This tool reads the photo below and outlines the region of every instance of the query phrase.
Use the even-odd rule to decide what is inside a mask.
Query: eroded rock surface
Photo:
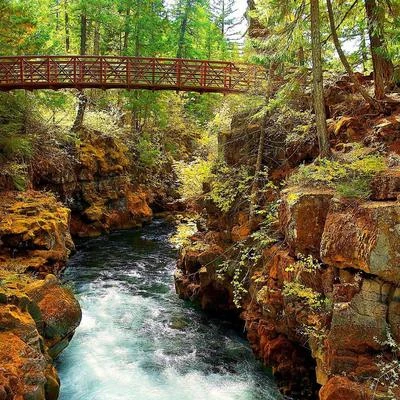
[[[5,400],[18,399],[53,400],[57,399],[60,385],[57,373],[52,363],[53,359],[68,343],[81,320],[81,311],[78,303],[71,292],[62,286],[54,275],[47,275],[45,279],[38,280],[27,275],[1,270],[0,275],[0,398]]]
[[[58,202],[52,194],[30,191],[28,192],[5,192],[0,195],[0,269],[22,272],[31,271],[43,274],[49,272],[56,273],[63,268],[71,251],[74,247],[69,230],[70,211]]]
[[[64,267],[73,245],[69,231],[70,211],[58,202],[52,194],[31,191],[22,193],[10,192],[2,193],[0,203],[0,399],[9,400],[15,399],[56,400],[58,396],[60,383],[52,361],[68,344],[81,320],[81,309],[72,292],[61,285],[55,274],[60,272]]]
[[[262,258],[248,273],[247,293],[241,301],[242,317],[246,325],[247,336],[256,355],[272,368],[283,393],[302,399],[344,400],[351,399],[398,399],[400,395],[395,379],[390,373],[382,374],[382,368],[390,368],[395,375],[398,367],[400,297],[399,252],[400,237],[399,202],[392,200],[392,184],[375,191],[382,194],[380,201],[347,201],[339,199],[332,190],[290,187],[281,192],[279,219],[283,240],[265,247]],[[245,240],[249,232],[240,239],[229,233],[233,226],[241,227],[237,221],[246,221],[245,217],[235,215],[226,226],[228,235],[222,233],[223,219],[212,225],[214,230],[195,235],[192,246],[182,252],[176,276],[177,290],[183,297],[196,300],[206,309],[213,309],[225,316],[226,310],[234,311],[234,279],[221,270],[214,260],[235,257],[231,250],[237,240]]]

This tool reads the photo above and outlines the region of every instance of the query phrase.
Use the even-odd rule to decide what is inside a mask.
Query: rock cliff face
[[[4,192],[0,194],[0,270],[9,270],[21,273],[28,272],[34,272],[42,275],[49,272],[56,273],[64,266],[71,251],[74,247],[69,230],[70,216],[70,210],[58,203],[53,195],[32,191],[27,192]]]
[[[278,223],[272,226],[275,244],[264,246],[260,260],[249,264],[248,272],[243,280],[245,288],[240,310],[249,340],[256,355],[272,368],[283,392],[297,399],[343,400],[350,399],[400,399],[399,381],[400,331],[399,285],[400,203],[399,171],[396,166],[374,177],[369,200],[344,200],[335,190],[327,188],[286,186],[278,195],[279,210]],[[207,211],[207,227],[192,238],[192,245],[182,251],[175,278],[177,291],[181,297],[199,302],[204,309],[226,314],[237,315],[238,311],[235,307],[235,277],[221,269],[222,262],[236,255],[230,250],[238,242],[245,243],[254,229],[245,210],[237,210],[229,215],[220,214],[211,204],[202,204],[199,208]],[[279,167],[269,170],[270,179],[275,180],[287,175],[301,161],[308,160],[312,153],[310,143],[303,142],[293,164],[287,161],[287,154],[277,150],[268,160]],[[239,163],[247,149],[240,145],[240,149],[228,149],[227,162]],[[240,130],[235,126],[231,135],[238,135]],[[226,140],[231,146],[235,146],[235,140]]]
[[[39,169],[35,172],[34,186],[39,189],[48,189],[58,194],[63,202],[71,209],[71,235],[76,236],[95,236],[114,229],[124,229],[136,227],[150,220],[152,216],[152,211],[148,205],[152,196],[141,186],[133,182],[130,174],[131,162],[129,158],[129,150],[120,140],[97,131],[81,130],[80,135],[80,142],[61,157],[64,164],[61,168],[53,163],[41,163]]]
[[[59,380],[52,361],[68,344],[81,320],[81,310],[72,292],[62,286],[54,274],[62,269],[73,246],[69,230],[70,211],[59,203],[53,195],[31,191],[22,193],[10,192],[2,193],[0,199],[0,364],[0,399],[6,400],[17,399],[56,400],[59,392]]]

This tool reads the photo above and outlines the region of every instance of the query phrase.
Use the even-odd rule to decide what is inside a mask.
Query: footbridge
[[[0,58],[0,91],[7,91],[17,89],[35,90],[40,89],[58,89],[73,88],[81,90],[88,88],[111,89],[137,89],[186,91],[224,93],[241,93],[257,89],[266,78],[264,69],[256,65],[225,61],[165,58],[96,56],[17,56],[13,57],[4,56]]]

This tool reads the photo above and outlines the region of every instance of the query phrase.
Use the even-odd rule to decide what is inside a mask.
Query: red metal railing
[[[31,90],[35,89],[88,88],[95,88],[108,89],[115,88],[161,90],[233,93],[244,92],[258,87],[265,78],[265,71],[261,67],[249,64],[218,61],[179,59],[132,57],[85,56],[16,56],[14,57],[0,57],[0,90],[25,89]]]

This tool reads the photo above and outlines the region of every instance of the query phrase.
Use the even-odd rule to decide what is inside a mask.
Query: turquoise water
[[[78,251],[70,260],[64,279],[74,285],[83,310],[83,320],[71,343],[58,360],[58,367],[62,385],[61,400],[275,400],[280,398],[269,374],[253,356],[248,344],[226,323],[210,319],[191,305],[179,299],[175,293],[173,283],[173,273],[176,260],[176,252],[168,242],[168,237],[172,232],[172,227],[160,220],[143,229],[117,232],[100,238],[87,240],[79,245]]]

